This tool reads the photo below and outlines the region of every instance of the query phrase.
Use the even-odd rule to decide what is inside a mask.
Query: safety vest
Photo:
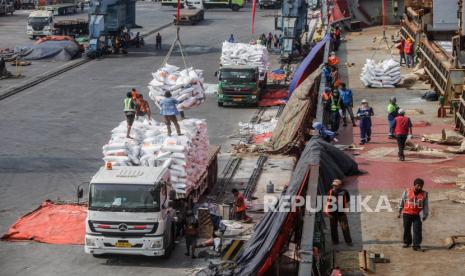
[[[395,118],[395,125],[394,134],[397,135],[408,135],[409,127],[409,118],[404,116],[399,116]]]
[[[403,214],[414,215],[419,215],[423,208],[425,199],[426,196],[424,191],[419,192],[416,196],[413,188],[409,188],[407,191],[407,198],[404,204],[403,210]]]
[[[134,104],[132,100],[132,98],[125,98],[124,101],[124,112],[135,112]]]
[[[412,48],[413,44],[412,42],[407,40],[405,43],[405,48],[404,50],[405,54],[412,54],[413,50]]]
[[[337,101],[334,100],[334,96],[332,96],[331,99],[331,111],[338,111],[336,110],[340,109],[340,102],[339,97]]]

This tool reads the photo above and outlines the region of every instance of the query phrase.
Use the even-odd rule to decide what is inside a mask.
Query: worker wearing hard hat
[[[397,139],[398,147],[398,152],[399,160],[404,162],[405,158],[404,151],[406,142],[407,140],[408,139],[412,137],[412,123],[409,117],[405,116],[405,112],[403,109],[399,109],[398,113],[400,114],[395,118],[395,119],[393,127],[394,127],[394,133]]]
[[[358,108],[357,113],[357,117],[360,121],[359,125],[360,129],[360,145],[362,145],[368,142],[370,142],[371,138],[371,128],[372,126],[371,117],[374,116],[374,112],[372,107],[370,107],[366,99],[361,100],[361,106]]]
[[[388,127],[389,133],[388,135],[389,139],[394,139],[395,137],[393,131],[394,133],[394,126],[395,118],[397,117],[399,108],[397,105],[396,101],[396,97],[391,97],[389,101],[389,103],[387,107],[388,117]]]

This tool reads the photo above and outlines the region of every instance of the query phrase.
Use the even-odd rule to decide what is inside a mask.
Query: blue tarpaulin
[[[288,92],[288,99],[292,93],[298,85],[304,81],[309,75],[323,63],[324,47],[325,43],[330,40],[330,35],[328,34],[318,43],[312,48],[310,52],[305,58],[299,66],[294,74],[292,81],[290,84]]]

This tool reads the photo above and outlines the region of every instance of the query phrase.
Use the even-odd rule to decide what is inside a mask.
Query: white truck
[[[195,187],[182,194],[177,194],[170,183],[169,169],[161,167],[127,166],[102,167],[93,177],[89,186],[88,210],[86,222],[85,252],[97,256],[104,254],[120,254],[154,256],[169,256],[174,244],[176,229],[175,219],[177,202],[180,198],[184,198],[188,204],[196,202],[203,193],[217,181],[217,155],[220,147],[211,146],[209,153],[209,162],[206,170]],[[78,188],[78,197],[82,198],[83,190]]]
[[[177,13],[174,14],[174,24],[188,24],[193,25],[200,21],[204,20],[204,10],[203,1],[201,0],[186,0],[184,8],[180,9],[180,12],[179,23],[177,17]]]
[[[35,10],[30,13],[27,22],[27,28],[26,33],[29,38],[34,39],[38,36],[44,36],[53,35],[54,31],[54,20],[52,11],[40,10]]]

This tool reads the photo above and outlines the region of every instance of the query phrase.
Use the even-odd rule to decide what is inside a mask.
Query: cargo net
[[[52,202],[47,200],[41,204],[39,208],[19,218],[10,228],[7,234],[3,235],[1,239],[8,241],[34,241],[52,244],[62,244],[83,245],[85,234],[85,223],[87,212],[87,207],[83,205],[71,204],[64,204]]]

